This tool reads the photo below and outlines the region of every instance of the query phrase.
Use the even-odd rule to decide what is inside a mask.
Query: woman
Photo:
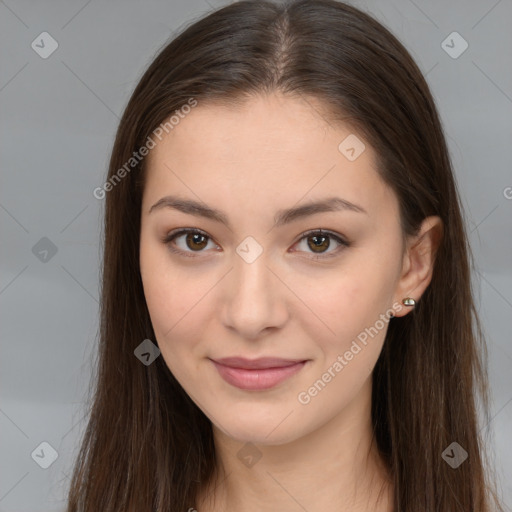
[[[486,405],[485,347],[470,287],[470,252],[457,190],[438,114],[424,78],[404,47],[380,23],[351,6],[329,0],[287,2],[238,2],[208,15],[185,30],[160,52],[137,85],[120,123],[105,185],[94,193],[106,200],[99,370],[90,419],[71,484],[68,511],[134,511],[321,510],[437,512],[502,510],[485,469],[484,445],[479,435],[475,405],[478,394]]]

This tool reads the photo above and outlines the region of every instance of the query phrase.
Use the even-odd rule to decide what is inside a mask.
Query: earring
[[[416,301],[412,298],[408,297],[402,300],[402,303],[407,306],[412,306],[413,308],[416,304]]]

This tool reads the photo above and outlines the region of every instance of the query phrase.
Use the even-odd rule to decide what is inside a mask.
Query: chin
[[[292,418],[292,414],[286,419],[288,413],[284,414],[280,413],[276,419],[263,419],[256,411],[254,415],[248,415],[240,418],[235,422],[224,421],[220,426],[212,420],[213,427],[219,429],[228,437],[242,443],[251,443],[257,445],[268,445],[268,446],[285,444],[293,441],[299,438],[301,434],[298,429],[296,423],[287,421]],[[294,429],[290,430],[291,426]]]

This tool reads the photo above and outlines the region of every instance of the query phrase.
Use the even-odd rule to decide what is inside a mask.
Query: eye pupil
[[[205,244],[201,245],[200,239],[203,239],[203,243],[206,238],[204,235],[197,233],[189,233],[186,238],[187,245],[190,249],[194,250],[198,250],[202,249],[207,245]],[[189,242],[200,245],[200,247],[190,247]]]
[[[207,234],[194,230],[183,229],[177,232],[171,233],[163,240],[172,252],[191,256],[193,252],[199,253],[203,251],[211,239]],[[313,259],[318,259],[329,256],[329,254],[335,255],[337,252],[327,254],[327,250],[331,247],[331,238],[335,240],[338,245],[347,247],[351,244],[346,242],[341,238],[333,234],[320,230],[303,234],[300,240],[303,244],[305,240],[310,251],[317,254]],[[175,238],[185,237],[185,243],[187,250],[176,248],[173,247]]]
[[[315,252],[323,252],[321,251],[317,251],[317,249],[328,249],[330,244],[329,241],[329,237],[325,236],[326,235],[316,236],[317,235],[309,237],[309,239],[313,240],[313,246],[310,245],[310,248]],[[319,239],[323,239],[323,242],[318,243]],[[327,244],[324,243],[327,241]]]

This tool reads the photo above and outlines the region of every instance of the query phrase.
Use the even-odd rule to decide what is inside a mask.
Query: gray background
[[[0,192],[0,215],[2,234],[0,280],[1,331],[0,478],[0,511],[62,511],[71,468],[85,424],[82,404],[89,382],[97,328],[102,201],[93,198],[92,190],[102,184],[119,117],[137,81],[159,48],[183,25],[224,4],[214,0],[174,1],[26,1],[0,0],[0,74],[2,185]],[[474,275],[475,291],[489,342],[490,374],[493,395],[491,424],[481,426],[489,436],[505,502],[512,505],[512,343],[511,339],[512,295],[512,214],[512,141],[511,0],[451,1],[376,0],[351,2],[372,13],[402,40],[426,75],[442,117],[471,234],[470,239],[478,268]],[[47,469],[42,469],[30,455],[45,441],[58,452],[58,459]],[[58,42],[57,50],[44,60],[30,45],[45,30]],[[441,43],[456,30],[470,46],[457,59],[449,55]],[[46,236],[57,249],[56,254],[40,252],[48,242]],[[462,40],[447,41],[453,52],[462,49]]]

